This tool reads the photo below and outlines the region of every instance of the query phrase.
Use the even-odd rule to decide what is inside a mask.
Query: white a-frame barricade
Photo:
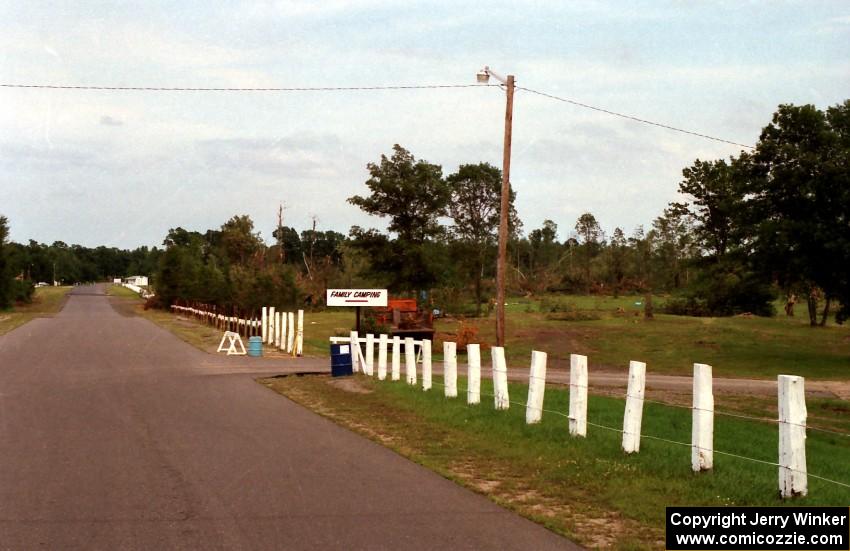
[[[240,336],[237,332],[226,331],[223,336],[218,348],[217,352],[221,352],[225,351],[228,355],[246,355],[246,351]]]

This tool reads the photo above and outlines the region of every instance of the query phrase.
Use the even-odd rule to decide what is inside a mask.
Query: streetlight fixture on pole
[[[497,346],[505,346],[505,297],[507,242],[508,238],[508,222],[510,203],[510,173],[513,101],[515,84],[513,75],[509,75],[505,78],[492,71],[486,66],[477,73],[477,82],[486,84],[491,76],[503,84],[506,88],[506,104],[502,179],[500,202],[500,216],[496,278],[496,336]]]

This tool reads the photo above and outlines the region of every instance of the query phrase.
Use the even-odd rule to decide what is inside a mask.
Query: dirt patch
[[[694,343],[698,346],[715,350],[717,350],[720,348],[718,343],[713,341],[705,340],[698,340]]]
[[[370,394],[374,391],[363,386],[357,379],[350,377],[337,377],[335,378],[331,378],[327,380],[327,384],[344,391],[359,394]]]
[[[488,472],[489,477],[484,477],[482,466],[468,461],[460,461],[450,465],[449,469],[452,475],[465,485],[493,498],[496,502],[507,504],[525,515],[542,519],[569,519],[570,531],[573,535],[578,536],[589,548],[611,548],[621,539],[633,532],[638,527],[634,522],[625,519],[615,513],[596,510],[581,511],[561,500],[550,497],[523,484],[522,480],[503,472]]]

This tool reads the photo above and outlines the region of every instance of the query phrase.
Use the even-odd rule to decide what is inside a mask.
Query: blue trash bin
[[[247,354],[250,356],[255,357],[262,357],[262,352],[263,346],[262,337],[258,336],[253,336],[249,338]]]
[[[331,358],[331,371],[333,377],[345,376],[349,376],[353,374],[352,369],[352,361],[351,348],[349,344],[330,344]]]

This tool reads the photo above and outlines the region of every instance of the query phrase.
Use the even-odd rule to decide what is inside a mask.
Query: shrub
[[[668,300],[662,308],[663,312],[678,315],[703,316],[730,316],[745,313],[750,313],[761,316],[775,316],[775,309],[773,303],[776,294],[774,289],[754,274],[746,271],[735,271],[718,265],[707,270],[685,296]]]
[[[14,302],[31,304],[34,292],[34,287],[31,281],[27,280],[13,280],[12,291],[12,297]]]
[[[549,297],[545,297],[540,300],[538,307],[539,311],[543,313],[573,312],[577,310],[577,308],[573,302],[557,298]]]
[[[362,336],[370,333],[375,335],[384,334],[390,334],[391,330],[390,326],[378,323],[377,318],[373,316],[368,315],[361,317],[361,323],[360,327]]]

